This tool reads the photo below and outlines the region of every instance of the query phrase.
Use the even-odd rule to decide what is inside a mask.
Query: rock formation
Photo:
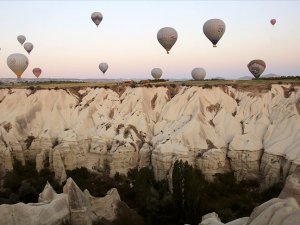
[[[12,169],[13,159],[20,160],[23,164],[28,160],[36,160],[37,171],[48,165],[55,173],[56,178],[63,182],[66,178],[65,171],[84,166],[89,169],[113,175],[117,172],[125,174],[130,168],[148,166],[152,166],[158,179],[168,178],[173,164],[177,159],[182,159],[201,169],[208,179],[213,179],[213,174],[233,171],[238,180],[262,178],[262,186],[267,187],[277,182],[282,181],[300,165],[300,118],[299,109],[300,87],[289,84],[241,87],[223,86],[207,88],[180,86],[152,87],[86,88],[44,89],[33,92],[28,89],[0,89],[0,174]]]
[[[254,209],[250,216],[251,217],[245,217],[223,224],[216,213],[212,213],[202,216],[202,222],[198,225],[294,225],[299,224],[300,220],[300,210],[299,206],[294,198],[290,198],[284,199],[275,198],[266,202]]]
[[[300,167],[298,167],[286,180],[284,187],[279,196],[279,198],[287,198],[291,197],[295,198],[295,199],[300,206]]]
[[[0,224],[11,225],[59,225],[68,220],[69,215],[68,200],[66,195],[62,194],[58,194],[49,202],[44,202],[24,204],[25,203],[19,203],[12,205],[8,205],[4,204],[0,205],[0,217],[1,219]]]
[[[98,221],[102,220],[107,221],[113,221],[118,215],[119,202],[127,206],[125,203],[121,202],[120,197],[117,190],[113,188],[109,191],[105,197],[100,198],[96,198],[90,195],[86,189],[83,193],[71,178],[69,178],[64,187],[64,193],[60,194],[56,193],[49,183],[47,183],[42,193],[39,194],[39,203],[30,203],[26,204],[22,203],[11,205],[4,204],[0,205],[0,224],[11,225],[60,225],[64,222],[69,221],[70,224],[75,225],[90,225],[94,221]]]

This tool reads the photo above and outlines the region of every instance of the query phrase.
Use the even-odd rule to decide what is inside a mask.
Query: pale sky
[[[0,2],[0,78],[15,76],[6,63],[7,56],[13,53],[22,53],[29,57],[29,65],[22,78],[33,78],[32,69],[39,66],[43,71],[41,77],[48,78],[110,78],[114,79],[151,78],[151,68],[160,67],[163,71],[162,78],[191,79],[191,70],[195,67],[203,67],[207,73],[207,78],[219,77],[236,78],[247,75],[252,76],[247,68],[247,63],[253,59],[263,59],[266,63],[267,67],[264,74],[271,73],[283,75],[300,75],[300,1],[180,1],[90,1],[86,0],[68,1],[1,1]],[[219,42],[217,48],[213,48],[211,42],[205,37],[202,28],[207,19],[219,18],[227,24],[225,34]],[[159,29],[168,26],[177,30],[178,39],[168,55],[161,45],[157,41],[157,33]],[[16,39],[19,34],[25,35],[28,41],[33,43],[34,48],[29,56]],[[103,15],[103,19],[98,29],[91,19],[91,13],[99,10]],[[98,67],[100,62],[107,62],[109,67],[104,77]],[[277,22],[274,27],[269,23],[272,18],[276,18]]]

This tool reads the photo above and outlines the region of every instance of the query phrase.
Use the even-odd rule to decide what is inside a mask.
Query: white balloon
[[[204,25],[203,26],[203,31],[207,38],[212,42],[213,46],[213,47],[217,47],[216,45],[223,35],[225,31],[226,27],[224,22],[222,20],[218,19],[211,19],[207,21],[206,21]]]
[[[204,79],[206,75],[206,71],[202,68],[198,67],[199,68],[194,68],[191,73],[192,76],[194,80],[202,80]]]
[[[157,34],[157,38],[159,42],[166,50],[168,54],[170,50],[177,40],[178,36],[176,30],[174,28],[168,27],[164,27],[159,30]]]
[[[108,67],[108,64],[106,63],[101,63],[99,64],[99,68],[103,73],[103,74],[107,71]]]
[[[7,64],[10,69],[16,74],[19,79],[23,73],[27,68],[29,63],[28,59],[24,54],[16,53],[8,56],[7,60]]]
[[[33,44],[29,42],[27,42],[24,44],[24,48],[28,53],[29,55],[30,53],[33,49]]]
[[[162,71],[160,68],[154,68],[151,70],[151,74],[154,79],[160,79],[160,77],[161,77],[163,72]]]
[[[23,35],[19,35],[17,38],[18,41],[22,46],[23,44],[26,40],[26,37]]]

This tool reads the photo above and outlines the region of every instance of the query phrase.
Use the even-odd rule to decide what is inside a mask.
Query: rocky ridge
[[[4,204],[0,205],[0,217],[1,219],[0,224],[19,225],[59,225],[67,222],[73,225],[91,225],[93,221],[112,221],[117,218],[118,214],[120,199],[117,189],[114,188],[109,191],[105,197],[99,198],[95,198],[89,194],[87,189],[83,193],[76,184],[70,177],[66,182],[63,193],[59,194],[56,193],[49,183],[47,183],[42,193],[40,193],[38,203],[27,203],[29,204],[19,203],[11,205]]]
[[[152,166],[157,179],[169,178],[173,163],[179,159],[187,160],[190,164],[202,170],[208,179],[212,179],[214,174],[233,171],[238,180],[258,178],[262,179],[262,186],[266,187],[283,180],[300,165],[300,88],[291,84],[263,87],[257,86],[242,87],[222,86],[209,88],[180,86],[121,88],[114,90],[107,88],[92,88],[46,89],[34,91],[27,89],[0,89],[0,174],[12,169],[13,160],[17,159],[23,163],[28,160],[36,160],[37,171],[48,165],[55,173],[56,178],[62,182],[66,179],[66,171],[83,166],[98,172],[109,172],[112,176],[117,172],[125,174],[130,168]]]

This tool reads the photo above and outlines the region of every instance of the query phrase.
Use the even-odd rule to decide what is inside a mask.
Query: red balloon
[[[276,19],[271,19],[270,22],[273,26],[275,25],[276,21]]]
[[[40,68],[34,68],[32,72],[33,72],[34,75],[38,78],[40,75],[42,71]]]

